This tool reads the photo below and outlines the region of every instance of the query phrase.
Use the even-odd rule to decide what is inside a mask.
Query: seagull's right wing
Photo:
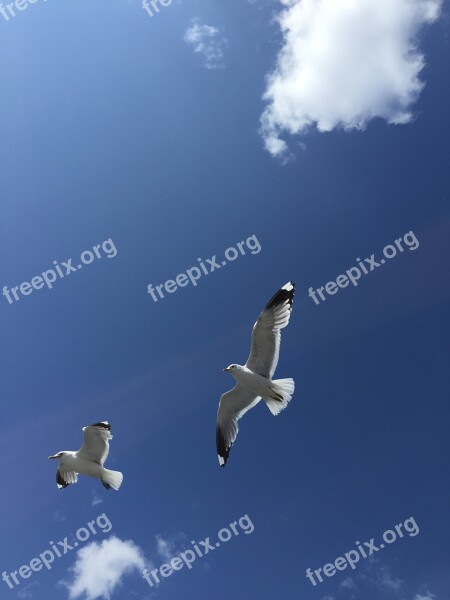
[[[93,461],[102,466],[107,458],[109,451],[109,440],[112,439],[110,422],[104,421],[83,428],[83,432],[84,436],[83,445],[77,453],[78,457]]]
[[[57,470],[56,481],[58,489],[66,488],[69,485],[77,482],[78,480],[77,473],[73,471],[67,469],[60,463]]]
[[[271,379],[278,363],[281,337],[280,330],[288,325],[292,308],[292,304],[295,291],[295,284],[289,281],[272,297],[260,315],[253,328],[252,333],[252,342],[250,355],[247,361],[246,366],[254,372],[264,377]]]
[[[239,428],[237,421],[249,410],[259,402],[260,398],[255,395],[238,384],[234,388],[221,396],[217,417],[216,441],[217,451],[220,466],[225,466],[228,458],[231,447],[236,439]]]

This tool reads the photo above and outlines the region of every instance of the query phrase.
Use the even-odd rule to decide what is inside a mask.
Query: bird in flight
[[[90,476],[101,480],[102,485],[108,490],[111,488],[118,490],[122,484],[123,476],[121,472],[109,470],[103,467],[105,461],[109,452],[109,440],[112,439],[110,422],[104,421],[89,426],[83,427],[83,446],[77,451],[61,451],[54,455],[47,457],[50,459],[58,459],[59,461],[56,478],[57,487],[60,489],[78,481],[78,474]]]
[[[281,334],[280,330],[288,325],[292,308],[295,286],[294,282],[288,282],[270,300],[260,315],[253,327],[251,349],[250,355],[245,366],[233,363],[223,370],[230,373],[237,381],[235,387],[221,396],[217,416],[216,441],[218,458],[220,466],[225,466],[232,446],[238,434],[238,420],[262,399],[264,400],[273,415],[277,415],[286,408],[292,397],[295,386],[293,378],[272,380],[279,358]]]

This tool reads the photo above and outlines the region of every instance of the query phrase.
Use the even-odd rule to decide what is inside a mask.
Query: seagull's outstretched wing
[[[236,439],[239,428],[237,422],[245,413],[259,402],[260,397],[256,397],[253,393],[245,389],[241,385],[237,384],[233,389],[225,393],[221,397],[217,417],[216,442],[218,458],[220,466],[225,466],[228,458],[231,447]]]
[[[84,439],[83,440],[83,445],[77,453],[77,456],[97,463],[102,466],[107,458],[109,451],[109,440],[112,439],[110,422],[104,421],[83,428]]]
[[[66,488],[69,485],[78,482],[78,477],[76,472],[67,469],[60,463],[57,470],[56,479],[58,489]]]
[[[292,282],[288,282],[272,297],[260,315],[253,328],[252,333],[252,342],[250,355],[247,361],[246,366],[254,372],[267,378],[271,379],[278,363],[281,335],[280,330],[288,325],[292,308],[292,304],[295,291],[295,284]]]

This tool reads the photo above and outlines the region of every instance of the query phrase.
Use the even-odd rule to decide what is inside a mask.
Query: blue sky
[[[278,1],[173,2],[151,18],[137,1],[58,2],[38,0],[7,20],[0,14],[0,95],[1,287],[14,288],[71,257],[76,266],[82,252],[111,239],[116,251],[69,275],[10,304],[4,295],[0,302],[2,341],[0,451],[3,481],[1,501],[1,570],[11,574],[49,548],[104,513],[112,526],[12,588],[0,579],[0,599],[191,598],[350,600],[449,600],[448,366],[449,238],[449,7],[434,0],[362,2],[363,9],[346,12],[325,1],[319,15],[316,0],[293,1],[284,7]],[[222,367],[247,361],[252,324],[269,298],[289,279],[297,285],[291,322],[284,331],[277,377],[294,377],[297,387],[291,405],[276,420],[262,404],[245,416],[225,470],[219,468],[215,448],[215,421],[219,397],[234,384]],[[77,485],[58,491],[51,453],[80,447],[82,426],[109,419],[114,434],[107,466],[125,473],[121,490],[106,492],[97,480],[81,477]],[[236,521],[247,514],[254,527],[151,589],[141,576],[142,565],[156,566]],[[368,559],[313,586],[305,574],[328,563],[413,516],[421,533],[400,539]],[[211,257],[255,235],[262,250],[246,255],[155,303],[146,291]],[[345,272],[412,230],[419,243],[317,305],[307,295]]]

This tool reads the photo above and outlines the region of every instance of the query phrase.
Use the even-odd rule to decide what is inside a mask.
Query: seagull
[[[118,490],[122,484],[123,476],[121,472],[109,470],[103,467],[103,465],[109,453],[109,440],[112,439],[111,430],[111,424],[107,421],[102,421],[89,426],[83,427],[83,446],[77,451],[61,451],[54,455],[47,457],[50,459],[56,459],[60,460],[57,472],[56,481],[58,489],[66,488],[69,485],[78,482],[78,474],[83,474],[100,479],[104,487],[109,490],[111,488]]]
[[[278,362],[281,336],[280,330],[288,325],[292,308],[295,286],[294,282],[288,282],[270,300],[260,315],[253,328],[251,350],[250,355],[245,366],[233,364],[222,370],[230,373],[237,381],[235,387],[221,396],[217,416],[216,442],[218,458],[220,466],[224,467],[229,456],[230,450],[238,434],[238,420],[262,399],[264,400],[273,415],[277,415],[286,408],[294,393],[295,384],[293,378],[272,380]]]

